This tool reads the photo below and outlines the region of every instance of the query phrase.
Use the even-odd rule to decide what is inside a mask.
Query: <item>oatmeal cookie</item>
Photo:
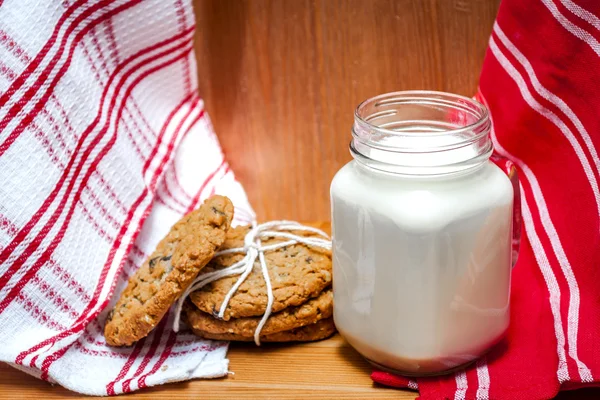
[[[274,295],[273,314],[289,307],[298,306],[319,295],[325,288],[331,285],[332,274],[331,259],[331,251],[301,244],[294,244],[278,250],[265,252],[265,257]],[[264,315],[267,303],[267,292],[259,261],[257,260],[251,273],[231,298],[223,318],[226,321],[232,318],[254,317]],[[190,294],[190,298],[199,310],[216,316],[225,297],[237,280],[239,276],[232,276],[217,280]],[[230,229],[221,250],[244,246],[244,237],[250,228],[246,226]],[[202,272],[209,272],[228,267],[243,258],[243,254],[232,254],[215,257]],[[273,238],[261,240],[263,245],[274,244],[288,239]],[[302,236],[314,236],[314,234],[304,231],[292,231],[291,233]]]
[[[319,320],[317,323],[286,331],[279,332],[268,335],[261,335],[260,342],[304,342],[321,340],[332,336],[336,331],[333,318]],[[206,339],[230,341],[253,341],[253,338],[229,333],[215,334],[192,329],[195,334]]]
[[[158,245],[156,249],[130,279],[126,288],[107,319],[104,332],[107,343],[113,346],[127,346],[144,337],[157,325],[169,308],[195,278],[199,272],[211,259],[216,251],[224,242],[233,217],[233,205],[228,198],[221,196],[212,196],[198,209],[193,211],[185,216],[173,226],[167,235]]]
[[[323,319],[331,318],[333,311],[333,297],[331,289],[327,289],[317,297],[308,301],[300,306],[293,307],[289,307],[277,313],[271,314],[267,320],[261,331],[261,335],[270,335],[277,332],[286,331],[304,326],[313,324]],[[213,334],[233,334],[252,338],[262,317],[232,318],[228,321],[219,320],[208,314],[199,310],[188,302],[185,309],[188,324],[195,330]]]

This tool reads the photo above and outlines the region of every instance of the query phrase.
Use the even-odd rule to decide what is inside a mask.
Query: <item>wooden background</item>
[[[411,89],[432,89],[471,95],[475,92],[480,68],[500,0],[194,0],[198,27],[196,39],[200,91],[233,169],[244,185],[260,219],[289,218],[299,220],[329,220],[329,184],[336,171],[350,159],[348,148],[354,109],[362,100],[384,92]]]

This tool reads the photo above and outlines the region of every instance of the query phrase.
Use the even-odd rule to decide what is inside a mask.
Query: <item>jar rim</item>
[[[429,137],[445,136],[451,134],[459,134],[471,131],[479,131],[484,125],[489,124],[489,113],[486,107],[478,101],[472,98],[465,96],[441,91],[421,90],[407,90],[384,93],[367,99],[361,102],[356,108],[354,113],[356,121],[363,127],[379,134],[408,136],[419,137],[421,133],[404,131],[400,133],[394,130],[385,128],[372,123],[373,117],[389,116],[391,112],[385,112],[366,116],[361,115],[361,111],[365,109],[367,105],[375,104],[375,106],[402,103],[410,104],[411,103],[432,104],[459,107],[464,110],[468,104],[468,110],[477,113],[478,119],[474,122],[457,128],[445,130],[436,134],[429,133]]]
[[[352,131],[353,138],[350,145],[351,154],[355,159],[372,168],[390,172],[409,174],[438,174],[454,172],[473,168],[489,158],[493,149],[491,138],[491,120],[487,108],[476,100],[465,96],[437,91],[414,90],[385,93],[368,99],[360,103],[355,110],[355,119]]]

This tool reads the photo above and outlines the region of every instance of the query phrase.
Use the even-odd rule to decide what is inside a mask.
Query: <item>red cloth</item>
[[[546,0],[503,0],[491,37],[482,72],[478,96],[490,109],[493,121],[493,137],[496,151],[514,162],[519,171],[524,231],[518,263],[513,271],[511,321],[507,340],[472,367],[442,378],[409,380],[378,371],[372,373],[373,380],[389,386],[418,388],[422,399],[545,399],[554,397],[558,391],[597,385],[600,381],[600,195],[598,187],[600,164],[596,148],[600,148],[599,89],[597,81],[600,71],[600,3],[596,1]]]

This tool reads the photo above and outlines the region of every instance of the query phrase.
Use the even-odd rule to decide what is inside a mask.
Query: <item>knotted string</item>
[[[252,228],[246,235],[244,239],[244,247],[228,249],[216,252],[214,257],[230,254],[246,253],[242,259],[228,267],[216,271],[200,274],[184,292],[176,303],[175,316],[173,326],[173,331],[178,332],[183,303],[190,293],[197,290],[214,281],[228,276],[241,275],[224,298],[217,317],[223,319],[225,311],[231,298],[253,270],[254,264],[258,257],[267,291],[267,304],[266,309],[254,333],[254,342],[260,346],[260,333],[271,313],[274,300],[273,292],[264,253],[268,251],[273,251],[288,246],[300,243],[310,247],[316,247],[331,250],[332,244],[328,235],[320,229],[306,226],[294,221],[287,221],[283,220],[267,222],[259,225],[253,223]],[[289,240],[278,243],[263,246],[260,238],[280,238]],[[302,231],[311,232],[322,237],[305,237],[293,234],[285,231]]]

